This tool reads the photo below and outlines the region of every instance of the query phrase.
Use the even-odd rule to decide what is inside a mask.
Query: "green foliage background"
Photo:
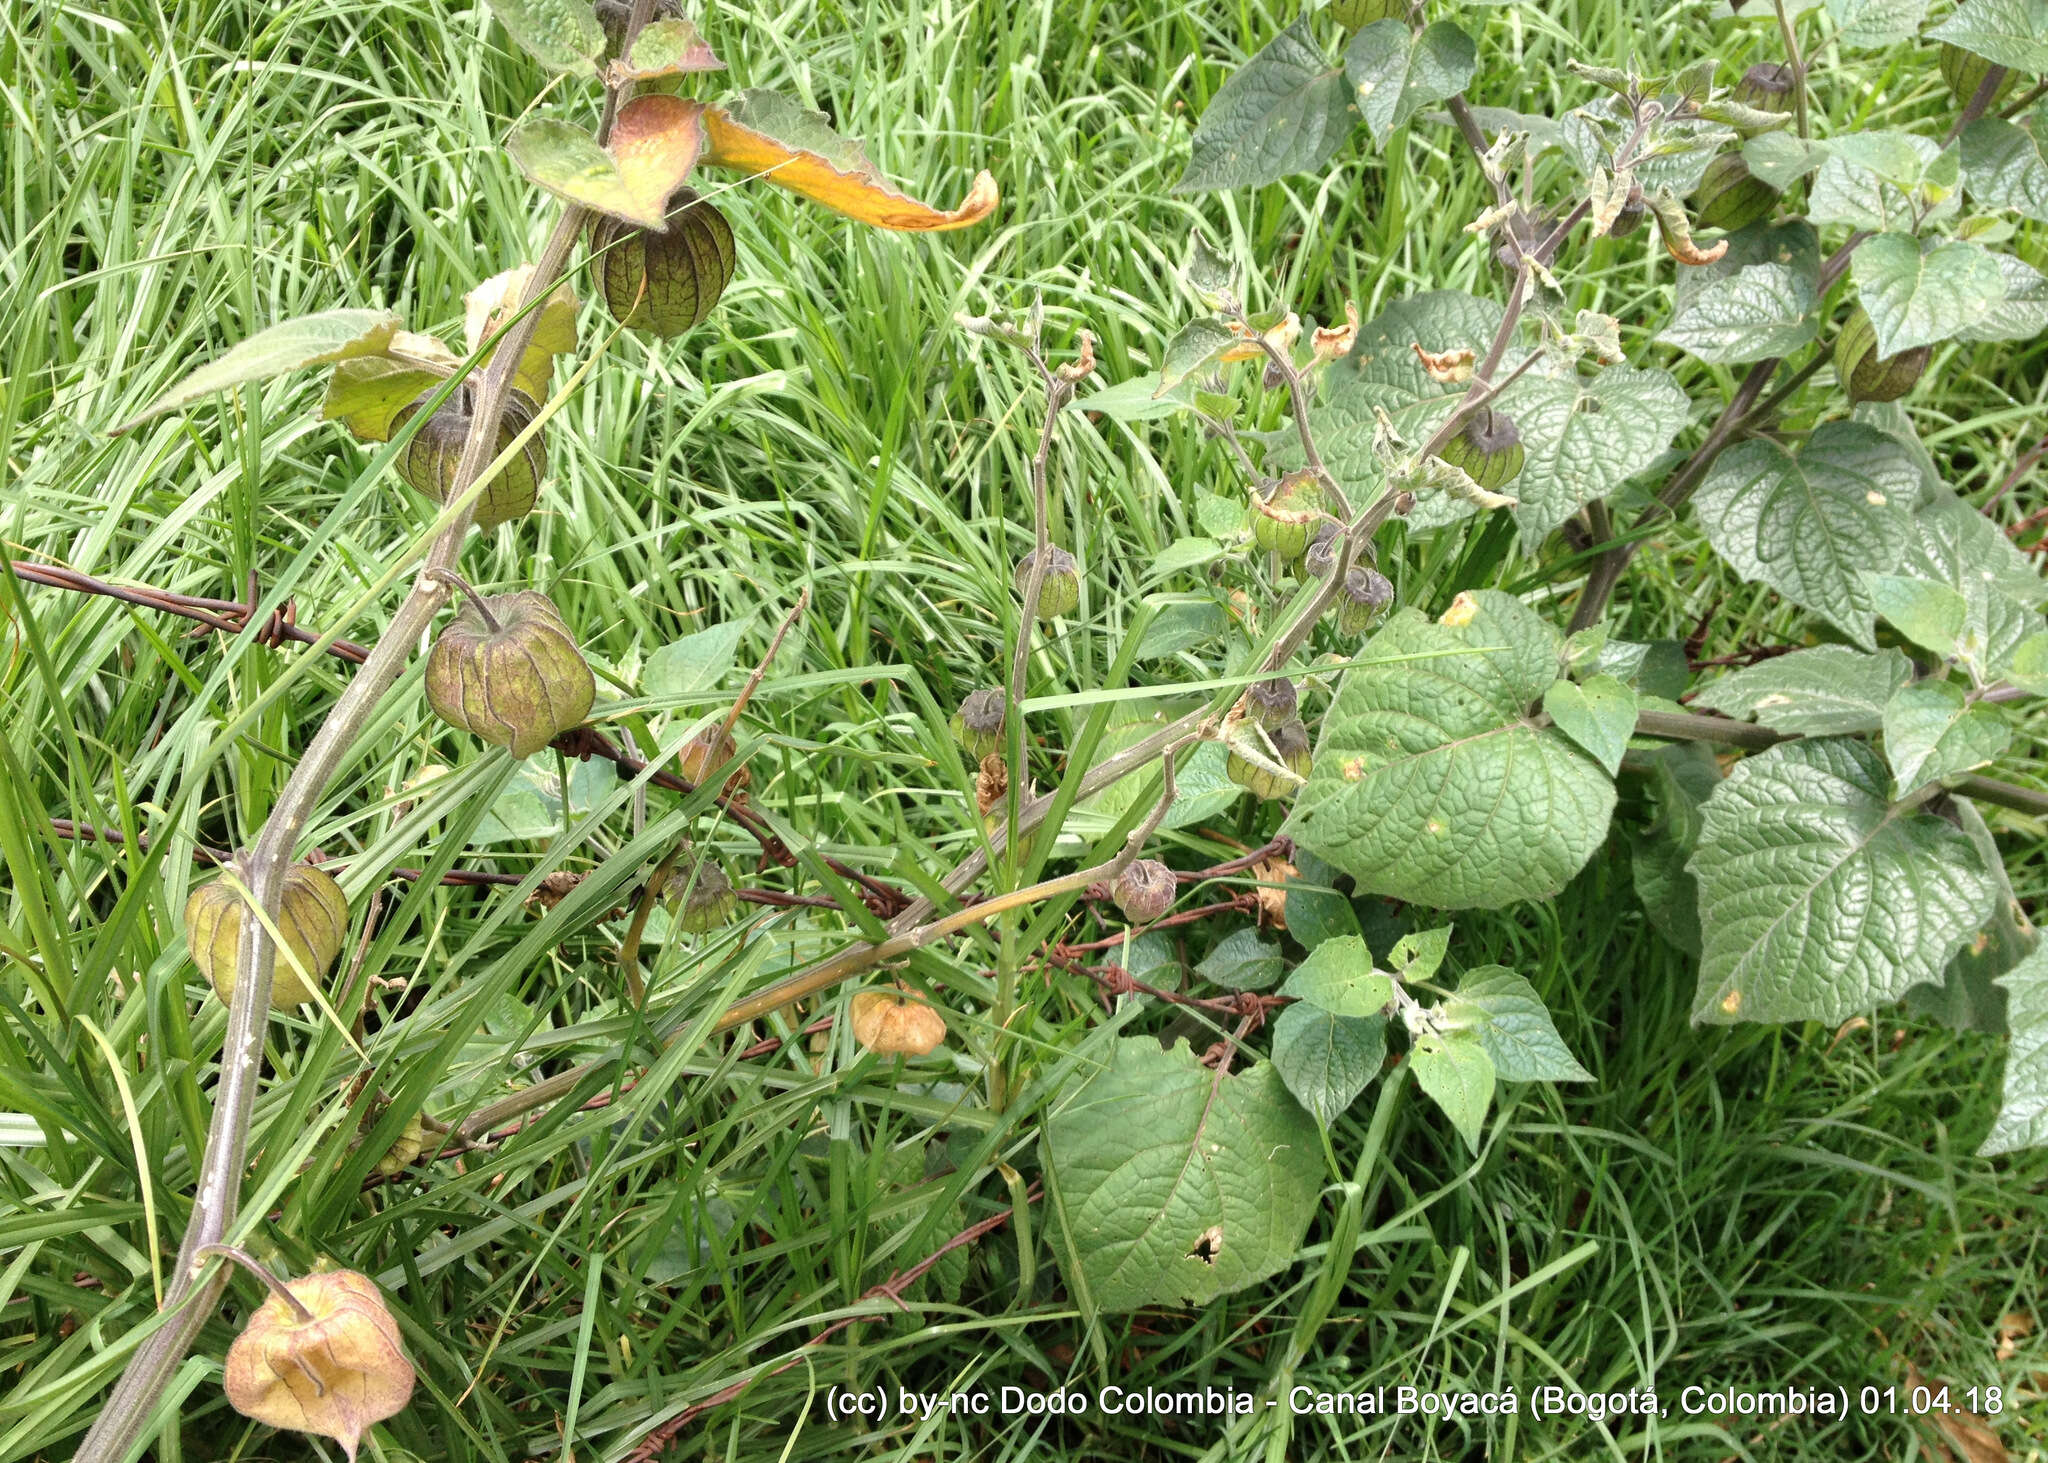
[[[1360,1201],[1367,1243],[1346,1268],[1331,1261],[1326,1201],[1298,1265],[1203,1310],[1086,1318],[1058,1282],[1045,1226],[996,1233],[911,1293],[909,1320],[861,1293],[1011,1200],[987,1164],[1028,1160],[1048,1093],[1104,1057],[1113,1035],[1086,980],[1031,977],[1040,1088],[996,1120],[972,1105],[972,1061],[895,1076],[840,1035],[745,1061],[699,1040],[668,1048],[651,1079],[419,1178],[363,1191],[392,1119],[352,1151],[354,1058],[336,1032],[278,1025],[249,1201],[259,1245],[296,1273],[324,1255],[384,1282],[422,1367],[419,1396],[377,1446],[434,1458],[621,1457],[656,1418],[776,1362],[854,1307],[873,1315],[687,1431],[680,1456],[1380,1456],[1387,1423],[1264,1429],[945,1418],[853,1431],[823,1421],[824,1387],[1267,1386],[1298,1345],[1297,1381],[1332,1387],[1859,1385],[1919,1368],[1962,1386],[2003,1385],[2013,1453],[2048,1440],[2030,1378],[2048,1362],[2037,1335],[1998,1347],[2001,1317],[2039,1314],[2048,1155],[1973,1158],[1995,1114],[2000,1044],[1890,1012],[1868,1027],[1692,1029],[1693,968],[1635,913],[1618,839],[1553,902],[1459,919],[1455,959],[1527,975],[1594,1083],[1512,1088],[1474,1154],[1421,1103],[1395,1111]],[[467,550],[473,581],[546,588],[602,666],[631,687],[666,669],[644,725],[666,745],[725,702],[800,587],[815,598],[746,724],[757,802],[807,841],[908,882],[907,847],[957,855],[975,842],[943,718],[1001,655],[1037,420],[1022,364],[953,330],[952,314],[1045,294],[1053,338],[1093,329],[1110,381],[1145,373],[1190,308],[1173,275],[1195,223],[1267,271],[1257,287],[1325,320],[1427,288],[1494,289],[1473,237],[1484,184],[1442,127],[1397,127],[1384,153],[1349,142],[1328,173],[1243,194],[1172,196],[1192,124],[1229,71],[1292,18],[1264,7],[1063,3],[717,6],[701,19],[740,83],[779,86],[827,109],[912,191],[948,201],[980,165],[997,171],[1006,206],[988,226],[935,240],[878,236],[759,188],[729,194],[741,269],[712,320],[676,347],[617,339],[558,421],[542,513]],[[0,199],[0,532],[9,554],[209,597],[284,588],[307,624],[370,640],[397,593],[382,568],[430,519],[335,429],[313,422],[310,378],[272,382],[113,441],[102,435],[223,340],[332,304],[383,305],[453,335],[465,289],[535,251],[550,216],[497,147],[545,79],[473,10],[412,3],[36,5],[0,17],[5,193]],[[239,642],[183,640],[184,622],[6,580],[0,813],[0,1460],[68,1453],[168,1264],[206,1110],[198,1078],[221,1033],[177,938],[191,843],[245,842],[340,682],[336,666]],[[447,1112],[522,1070],[653,1043],[622,997],[607,927],[585,926],[701,808],[576,768],[569,811],[440,728],[409,681],[331,794],[315,839],[337,858],[594,872],[579,903],[541,919],[504,893],[394,885],[365,969],[388,983],[364,1045],[402,1100]],[[1198,493],[1235,488],[1233,465],[1195,434],[1071,415],[1055,458],[1055,519],[1087,570],[1082,610],[1034,661],[1033,694],[1068,698],[1040,719],[1072,740],[1170,542],[1198,531]],[[1584,99],[1567,56],[1669,70],[1712,51],[1733,68],[1777,54],[1773,22],[1609,0],[1487,9],[1474,96],[1556,111]],[[1912,1425],[1877,1419],[1771,1429],[1672,1419],[1401,1428],[1392,1455],[1906,1457]],[[2040,433],[2046,347],[1942,346],[1910,411],[1953,486],[1977,503]],[[1630,634],[1682,638],[1716,606],[1727,652],[1786,633],[1782,601],[1727,574],[1687,525],[1638,558],[1625,593]],[[662,939],[649,961],[655,1008],[675,1020],[824,947],[838,920],[796,913],[709,945]],[[1839,121],[1905,127],[1950,107],[1926,50],[1816,58],[1816,99]],[[1459,589],[1566,582],[1584,564],[1513,559],[1507,521],[1404,561],[1400,602],[1436,614]],[[1640,245],[1595,244],[1576,303],[1617,316],[1633,359],[1667,315],[1674,266]],[[232,1329],[224,1315],[180,1377],[183,1439],[161,1456],[302,1455],[226,1412],[213,1368]],[[1263,834],[1236,808],[1173,834],[1176,863],[1221,860]],[[2000,840],[2023,900],[2044,892],[2039,827],[2002,815]],[[46,817],[166,833],[149,852],[53,838]],[[983,997],[994,946],[970,941],[921,970]],[[1349,1178],[1367,1142],[1370,1100],[1331,1129],[1331,1178]],[[1725,394],[1734,370],[1666,353],[1695,395]],[[447,762],[458,776],[402,815],[408,782]],[[1142,680],[1199,679],[1199,656],[1147,663]],[[989,1031],[955,1012],[953,1051],[986,1053]],[[1398,932],[1385,905],[1361,904],[1376,952]],[[2036,478],[1996,510],[2009,522],[2039,501]],[[712,840],[745,867],[750,841],[725,827]],[[1198,961],[1224,921],[1173,955]]]

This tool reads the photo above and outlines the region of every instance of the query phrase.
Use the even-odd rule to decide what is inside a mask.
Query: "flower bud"
[[[1405,19],[1409,12],[1409,0],[1332,0],[1327,10],[1332,19],[1349,31],[1355,31],[1375,22],[1387,19]]]
[[[333,878],[314,866],[296,863],[285,872],[277,929],[285,944],[277,953],[271,996],[273,1008],[306,1004],[314,1000],[315,986],[336,963],[346,938],[349,918],[348,901]],[[188,947],[194,963],[224,1002],[230,1000],[236,983],[238,946],[246,907],[242,895],[223,878],[193,890],[184,910]]]
[[[1313,472],[1303,470],[1283,476],[1266,495],[1254,495],[1250,514],[1254,543],[1288,561],[1302,556],[1310,543],[1313,532],[1325,513],[1325,500]]]
[[[1312,757],[1305,725],[1296,718],[1266,732],[1269,745],[1260,749],[1263,758],[1289,770],[1304,780],[1312,767]],[[1298,784],[1233,749],[1226,760],[1226,776],[1262,800],[1284,799],[1292,796]]]
[[[1931,346],[1920,346],[1880,359],[1877,355],[1875,328],[1864,310],[1858,306],[1837,335],[1833,358],[1837,375],[1852,401],[1890,402],[1906,394],[1920,378],[1931,356]]]
[[[439,636],[429,653],[424,680],[429,705],[445,722],[509,750],[518,760],[530,757],[562,733],[582,724],[594,701],[595,680],[551,600],[531,590],[500,596],[467,598],[455,621]]]
[[[703,321],[731,280],[737,260],[732,230],[721,212],[686,186],[671,196],[666,213],[667,231],[647,230],[601,214],[590,229],[591,263],[600,295],[615,320],[628,329],[643,330],[663,339],[678,337]]]
[[[689,934],[704,934],[730,923],[737,911],[738,896],[725,870],[716,860],[707,858],[700,861],[692,868],[681,868],[670,875],[671,887],[681,892],[681,908],[675,919],[677,927]]]
[[[1728,153],[1717,157],[1709,164],[1693,197],[1695,206],[1694,213],[1698,226],[1733,232],[1767,216],[1775,206],[1779,196],[1778,191],[1752,175],[1740,154]]]
[[[1037,608],[1037,619],[1049,621],[1074,613],[1080,602],[1080,581],[1077,561],[1072,554],[1056,546],[1049,546],[1046,570],[1043,575]],[[1038,552],[1035,548],[1017,561],[1013,578],[1020,597],[1025,591]]]
[[[374,1282],[362,1274],[344,1270],[313,1273],[283,1284],[292,1299],[274,1295],[257,1308],[226,1354],[224,1385],[229,1404],[242,1415],[271,1426],[334,1438],[352,1461],[367,1428],[400,1412],[409,1403],[415,1373],[401,1342],[398,1326]]]
[[[1736,103],[1758,110],[1782,114],[1791,112],[1796,104],[1793,93],[1796,77],[1791,64],[1763,62],[1751,66],[1734,89],[1731,97]]]
[[[472,420],[472,391],[465,383],[419,429],[398,459],[399,475],[416,490],[440,503],[449,499]],[[476,503],[474,522],[485,529],[525,515],[534,506],[546,464],[542,433],[536,433],[487,485]],[[492,457],[504,451],[535,417],[538,408],[527,394],[515,389],[507,391],[498,438]],[[392,416],[393,433],[416,413],[428,398],[424,395]]]
[[[1244,694],[1244,718],[1260,726],[1276,728],[1297,717],[1298,693],[1294,683],[1286,677],[1278,677],[1251,684]]]
[[[1438,454],[1443,460],[1461,469],[1485,490],[1496,491],[1519,475],[1525,461],[1525,449],[1516,426],[1507,413],[1483,407],[1469,415]]]
[[[1990,60],[1952,43],[1944,42],[1940,50],[1938,63],[1941,76],[1959,105],[1967,106],[1993,65]],[[1998,107],[2018,80],[2018,73],[2008,68],[1989,103],[1990,107]]]
[[[1353,638],[1363,635],[1381,616],[1394,597],[1393,586],[1378,570],[1364,566],[1356,566],[1349,571],[1338,601],[1338,629],[1340,634]]]
[[[1171,908],[1177,896],[1177,884],[1171,870],[1158,860],[1140,859],[1127,866],[1115,881],[1112,892],[1115,902],[1128,921],[1135,925],[1149,925],[1164,916]]]
[[[970,693],[950,722],[952,733],[976,763],[1000,749],[1005,720],[1006,694],[999,688],[989,688]]]

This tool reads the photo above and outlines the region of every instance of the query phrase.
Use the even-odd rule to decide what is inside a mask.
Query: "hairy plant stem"
[[[1796,130],[1802,139],[1810,138],[1809,113],[1806,82],[1807,68],[1800,49],[1793,20],[1786,7],[1785,0],[1772,0],[1792,72]]]
[[[221,1270],[199,1279],[201,1251],[223,1241],[236,1215],[256,1094],[277,952],[270,931],[279,919],[284,882],[294,851],[323,794],[449,595],[444,576],[454,566],[480,496],[478,481],[490,461],[514,374],[541,316],[533,306],[554,287],[585,220],[582,209],[565,208],[533,269],[512,323],[501,330],[473,399],[473,416],[449,496],[453,517],[432,544],[410,591],[294,767],[245,861],[246,884],[263,918],[243,920],[214,1107],[185,1236],[157,1328],[142,1342],[76,1453],[77,1463],[122,1463],[226,1284]],[[636,0],[635,17],[644,24],[652,0]],[[505,456],[524,450],[516,441]]]

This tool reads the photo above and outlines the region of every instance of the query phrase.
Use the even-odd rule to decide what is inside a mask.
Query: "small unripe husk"
[[[1374,568],[1355,565],[1347,574],[1345,584],[1338,600],[1338,630],[1343,636],[1354,637],[1362,635],[1376,623],[1393,599],[1394,591],[1390,582]]]
[[[364,1432],[408,1405],[415,1372],[402,1344],[397,1324],[373,1280],[355,1271],[316,1272],[283,1284],[298,1305],[274,1294],[259,1307],[226,1353],[224,1382],[227,1399],[238,1413],[269,1426],[331,1437],[354,1459]]]
[[[386,1178],[394,1177],[411,1164],[423,1150],[425,1143],[425,1130],[421,1115],[415,1112],[405,1123],[399,1137],[374,1166],[374,1172]]]
[[[1298,692],[1293,682],[1285,677],[1276,677],[1251,684],[1244,695],[1244,712],[1246,720],[1270,728],[1276,728],[1298,716]]]
[[[1250,514],[1254,543],[1286,560],[1295,559],[1303,555],[1326,511],[1324,496],[1312,472],[1304,470],[1281,478],[1267,495],[1253,495]]]
[[[667,339],[682,335],[705,319],[733,276],[737,257],[732,229],[719,210],[686,186],[669,198],[666,232],[644,229],[601,214],[591,226],[592,268],[607,309],[622,326]]]
[[[1608,237],[1621,238],[1632,235],[1641,227],[1648,210],[1640,185],[1635,185],[1631,190],[1608,229]]]
[[[1325,579],[1333,572],[1342,548],[1342,526],[1333,519],[1324,519],[1315,529],[1300,561],[1300,574],[1302,578]]]
[[[1005,721],[1006,695],[1000,688],[988,688],[973,692],[965,698],[951,722],[951,729],[962,746],[977,763],[1000,748]]]
[[[546,747],[556,736],[583,723],[594,701],[595,679],[552,602],[535,590],[466,600],[454,623],[437,639],[429,654],[424,681],[430,707],[447,723],[507,749],[515,758],[524,759]]]
[[[1782,114],[1792,112],[1795,104],[1793,89],[1797,79],[1789,63],[1763,62],[1750,66],[1733,90],[1732,99],[1738,104],[1758,110]]]
[[[1994,64],[1989,59],[1949,42],[1944,42],[1940,49],[1938,63],[1940,74],[1959,105],[1967,106]],[[2018,73],[2008,68],[1988,105],[1994,109],[2002,102],[2019,79]]]
[[[1695,205],[1694,216],[1699,226],[1733,232],[1767,216],[1779,199],[1779,191],[1753,176],[1740,154],[1728,153],[1717,157],[1709,164],[1693,196]]]
[[[1036,612],[1038,620],[1049,621],[1074,613],[1081,601],[1078,563],[1071,553],[1056,546],[1049,546],[1047,566],[1042,578]],[[1024,593],[1038,552],[1034,548],[1017,562],[1013,577],[1015,586],[1020,596]]]
[[[1112,895],[1119,909],[1132,924],[1147,925],[1163,917],[1171,908],[1177,896],[1177,884],[1171,870],[1159,860],[1139,859],[1127,866],[1114,883]]]
[[[349,917],[346,898],[333,878],[312,865],[298,864],[286,870],[277,927],[285,942],[276,957],[271,996],[272,1008],[312,1003],[316,986],[337,961],[346,939]],[[188,946],[195,965],[224,1002],[230,1000],[236,983],[238,946],[247,908],[241,894],[224,879],[201,886],[190,894],[184,911]]]
[[[1497,491],[1518,476],[1523,467],[1526,452],[1517,427],[1507,413],[1482,407],[1468,416],[1438,454],[1445,461],[1461,469],[1485,490]]]
[[[1875,329],[1866,312],[1860,307],[1854,311],[1837,336],[1833,357],[1837,376],[1852,401],[1890,402],[1906,394],[1918,381],[1931,357],[1931,346],[1917,347],[1880,359],[1877,354]]]
[[[699,862],[693,871],[686,867],[671,875],[672,887],[681,893],[681,908],[676,917],[676,925],[686,933],[703,934],[729,924],[737,911],[738,897],[724,868],[716,860],[706,859]]]
[[[471,422],[471,388],[465,383],[423,424],[397,460],[401,477],[416,490],[441,503],[449,500]],[[474,523],[486,528],[524,516],[536,503],[539,483],[547,468],[542,434],[537,432],[486,486],[476,503]],[[515,388],[507,392],[498,440],[490,456],[503,452],[538,413],[533,400]],[[393,415],[393,434],[429,399],[425,395]]]
[[[908,990],[900,985],[893,989],[870,989],[856,993],[849,1004],[852,1028],[856,1041],[867,1050],[886,1055],[926,1056],[943,1041],[947,1030],[943,1016],[930,1005],[911,999]]]

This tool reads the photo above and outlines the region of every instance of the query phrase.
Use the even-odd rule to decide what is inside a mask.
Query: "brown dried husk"
[[[367,1429],[406,1407],[414,1385],[414,1369],[402,1345],[398,1326],[374,1282],[354,1271],[327,1271],[286,1282],[286,1288],[313,1317],[305,1320],[283,1298],[273,1295],[259,1307],[229,1349],[225,1363],[225,1392],[236,1411],[266,1425],[334,1438],[352,1460]]]
[[[646,331],[666,340],[681,335],[706,319],[732,278],[737,258],[731,226],[714,206],[686,186],[670,197],[666,233],[644,229],[604,216],[593,224],[590,242],[598,292],[613,316],[625,328]]]
[[[517,759],[534,755],[560,734],[582,724],[594,700],[594,677],[551,600],[531,590],[483,600],[499,628],[492,631],[475,604],[466,602],[454,623],[437,639],[428,657],[424,683],[430,706],[444,721],[510,751]]]

